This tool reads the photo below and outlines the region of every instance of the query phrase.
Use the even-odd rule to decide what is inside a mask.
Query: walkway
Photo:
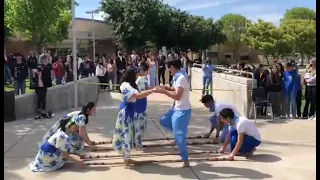
[[[145,165],[138,167],[134,170],[126,170],[122,166],[110,167],[103,166],[97,167],[89,167],[82,169],[71,166],[59,171],[50,173],[36,173],[30,172],[27,166],[36,154],[36,149],[37,143],[42,137],[49,127],[65,112],[57,113],[56,119],[51,119],[38,121],[34,120],[22,120],[4,124],[4,164],[5,180],[40,180],[44,179],[61,180],[75,179],[80,180],[86,180],[90,179],[101,180],[136,180],[159,179],[163,180],[194,179],[208,180],[211,179],[217,179],[221,180],[226,179],[239,180],[246,179],[299,180],[303,179],[316,180],[316,121],[296,120],[278,120],[278,122],[269,122],[266,120],[258,120],[257,123],[260,129],[263,139],[263,143],[256,152],[256,156],[251,160],[238,157],[239,161],[227,162],[215,162],[191,163],[192,167],[183,169],[176,168],[178,164]],[[116,119],[119,94],[102,93],[99,99],[98,108],[96,117],[91,119],[88,130],[92,140],[102,140],[111,139]],[[150,118],[146,134],[146,138],[164,137],[165,132],[160,127],[158,123],[159,118],[171,105],[171,100],[161,95],[151,95],[149,99],[148,113]],[[209,115],[208,111],[198,102],[199,97],[193,97],[192,105],[193,109],[192,120],[189,131],[189,135],[202,135],[208,131],[209,123],[207,119]],[[189,151],[195,151],[214,150],[219,149],[217,145],[192,146]],[[173,152],[177,150],[172,147],[151,148],[146,151],[159,152]],[[144,157],[136,158],[137,160],[150,159],[177,159],[178,156]],[[114,158],[107,162],[117,162],[122,160]]]

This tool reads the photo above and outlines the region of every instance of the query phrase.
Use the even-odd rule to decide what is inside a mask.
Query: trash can
[[[16,120],[15,111],[15,96],[14,91],[4,91],[4,122],[9,122],[14,121]]]

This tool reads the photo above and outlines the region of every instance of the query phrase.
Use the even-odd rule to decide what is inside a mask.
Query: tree
[[[4,25],[4,42],[5,44],[9,36],[10,37],[11,35],[11,30],[8,26],[6,22]],[[5,16],[7,15],[8,7],[8,0],[5,0],[4,3],[4,12]]]
[[[280,27],[285,34],[287,35],[287,38],[289,38],[292,45],[295,53],[299,53],[301,57],[302,61],[301,62],[303,66],[303,61],[306,55],[311,55],[315,53],[316,51],[316,21],[312,20],[304,19],[293,19],[291,20],[287,20],[282,23],[281,23]]]
[[[62,40],[67,38],[68,32],[68,27],[70,23],[71,17],[70,11],[71,4],[71,0],[40,0],[42,1],[34,0],[11,0],[7,2],[8,4],[8,8],[7,13],[5,17],[5,22],[8,26],[11,29],[15,32],[21,33],[24,39],[29,40],[33,43],[35,49],[39,50],[41,46],[46,43],[55,43]]]
[[[239,49],[242,42],[244,42],[244,35],[246,31],[247,26],[250,24],[250,21],[245,18],[244,16],[237,14],[227,14],[222,17],[221,16],[220,22],[222,23],[223,29],[222,27],[222,31],[226,36],[227,40],[227,44],[230,45],[231,48],[233,53],[233,59],[234,63],[236,61],[235,56]]]
[[[287,54],[292,52],[289,42],[285,37],[282,31],[273,24],[270,22],[266,22],[260,19],[259,19],[257,23],[251,24],[247,29],[245,38],[250,48],[261,51],[263,52],[268,64],[269,64],[268,58],[269,54],[273,56],[273,58],[278,58],[279,56]]]
[[[316,12],[314,10],[304,7],[296,7],[286,11],[282,20],[282,22],[286,21],[287,20],[300,19],[311,20],[315,20],[316,18]]]

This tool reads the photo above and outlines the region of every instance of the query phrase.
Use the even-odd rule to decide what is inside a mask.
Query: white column
[[[72,47],[73,65],[73,70],[74,88],[74,108],[78,108],[78,95],[77,78],[77,56],[76,39],[76,34],[75,17],[75,0],[72,0]]]

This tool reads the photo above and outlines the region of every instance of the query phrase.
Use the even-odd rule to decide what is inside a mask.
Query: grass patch
[[[29,86],[30,88],[30,80],[28,79],[26,79],[26,94],[31,93],[35,92],[34,91],[34,89],[30,89]],[[4,91],[14,91],[14,84],[13,83],[9,85],[4,85]]]

